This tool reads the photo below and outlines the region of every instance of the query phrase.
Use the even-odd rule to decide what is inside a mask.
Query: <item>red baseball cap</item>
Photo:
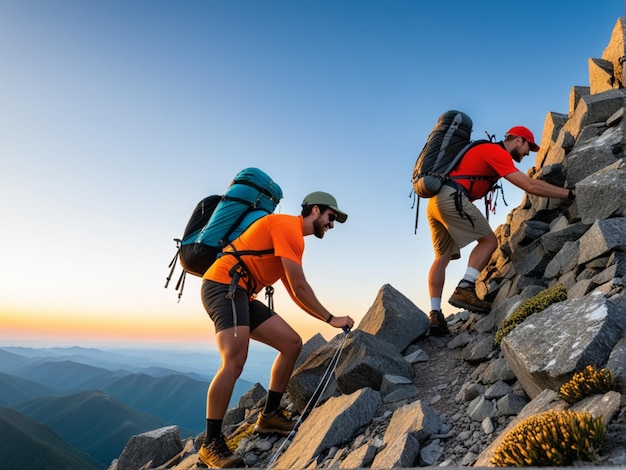
[[[515,126],[508,131],[505,136],[512,135],[521,137],[528,141],[529,145],[529,149],[534,152],[536,152],[539,150],[539,146],[535,142],[533,133],[527,128],[522,126]]]

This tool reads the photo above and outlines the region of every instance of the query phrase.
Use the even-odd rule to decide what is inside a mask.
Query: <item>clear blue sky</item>
[[[513,125],[527,125],[540,140],[547,112],[568,113],[570,88],[589,85],[587,59],[601,55],[624,8],[623,0],[548,1],[288,0],[160,1],[8,0],[0,3],[0,324],[0,344],[21,344],[37,338],[79,344],[117,339],[125,345],[138,343],[161,331],[174,342],[212,341],[213,328],[200,303],[198,278],[189,278],[180,304],[173,289],[163,289],[174,247],[196,202],[206,195],[223,192],[236,172],[251,165],[263,169],[281,185],[285,196],[277,211],[297,214],[303,195],[315,190],[331,191],[350,217],[320,240],[308,236],[304,262],[305,273],[321,301],[336,315],[349,314],[358,320],[366,313],[382,284],[391,284],[427,312],[429,308],[426,277],[433,255],[422,203],[418,235],[414,235],[410,177],[414,161],[441,112],[458,108],[473,116],[476,139],[486,130],[500,138]],[[279,288],[275,307],[307,339],[318,330],[328,338],[337,331],[308,317]],[[521,201],[521,193],[505,182],[506,208],[501,201],[492,219],[494,227]],[[467,252],[448,269],[446,299],[464,271]],[[519,168],[524,171],[534,164],[533,154]],[[87,334],[90,324],[99,334]],[[185,327],[196,335],[185,337]]]

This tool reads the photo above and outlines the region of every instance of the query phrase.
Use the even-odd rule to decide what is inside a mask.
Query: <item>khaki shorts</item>
[[[460,250],[469,244],[493,233],[486,218],[482,213],[464,194],[449,186],[444,185],[438,194],[429,200],[426,213],[431,231],[432,243],[436,256],[450,255],[452,260],[460,258]],[[463,216],[461,216],[457,206],[460,206]]]

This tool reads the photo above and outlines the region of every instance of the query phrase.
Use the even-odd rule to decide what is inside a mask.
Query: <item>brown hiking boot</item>
[[[430,327],[429,325],[430,334],[434,336],[442,336],[449,333],[449,329],[446,321],[444,316],[442,312],[437,310],[431,310],[429,316],[430,314]]]
[[[202,445],[198,453],[196,464],[197,468],[228,468],[243,467],[244,465],[242,458],[235,454],[228,448],[223,435],[214,439],[209,446]]]
[[[262,413],[259,413],[257,421],[255,425],[255,431],[262,433],[270,433],[274,432],[279,434],[288,435],[293,429],[296,423],[284,415],[282,409],[279,408],[267,416]]]
[[[466,287],[457,287],[449,300],[450,304],[458,308],[462,308],[472,312],[483,313],[489,313],[491,310],[491,303],[485,301],[478,298],[476,294],[474,285],[470,285]]]

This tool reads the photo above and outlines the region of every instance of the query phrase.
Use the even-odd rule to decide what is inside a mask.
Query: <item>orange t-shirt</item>
[[[256,221],[237,238],[231,243],[237,251],[250,250],[255,251],[273,249],[275,254],[241,256],[256,286],[256,293],[260,291],[263,287],[270,286],[283,277],[284,271],[281,258],[287,258],[301,265],[304,248],[303,221],[302,216],[297,216],[281,214],[270,214]],[[232,279],[228,272],[238,261],[234,255],[222,254],[204,274],[203,279],[208,279],[219,283],[230,284]],[[244,279],[240,279],[238,284],[245,289],[248,289]],[[232,246],[227,246],[224,251],[232,251]]]
[[[469,191],[469,199],[473,201],[486,195],[492,186],[499,178],[518,171],[513,162],[512,155],[500,145],[496,143],[485,143],[472,148],[464,155],[459,164],[449,175],[452,177],[460,175],[465,176],[476,176],[490,179],[478,179],[471,182],[467,177],[453,180],[464,187]]]

